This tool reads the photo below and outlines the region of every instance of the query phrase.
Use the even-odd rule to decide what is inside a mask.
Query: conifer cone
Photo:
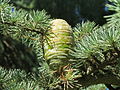
[[[68,55],[70,50],[72,49],[74,40],[73,39],[73,35],[71,27],[65,20],[60,19],[56,19],[52,21],[51,22],[51,28],[48,32],[48,36],[46,37],[50,38],[48,40],[50,41],[46,42],[45,43],[45,58],[50,66],[51,69],[56,70],[57,70],[62,67],[68,65],[69,61],[69,55]]]
[[[21,43],[21,42],[15,40],[7,36],[1,35],[0,33],[0,66],[1,66],[7,69],[21,69],[26,71],[27,72],[31,72],[37,70],[38,65],[39,66],[36,55],[31,49],[26,46],[22,44]]]

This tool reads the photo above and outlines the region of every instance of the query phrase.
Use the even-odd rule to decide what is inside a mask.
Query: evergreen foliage
[[[39,62],[37,60],[36,54],[29,49],[31,48],[26,47],[22,44],[17,41],[14,40],[9,37],[2,35],[0,35],[1,40],[0,41],[0,49],[1,47],[0,56],[1,61],[0,59],[0,65],[5,68],[9,69],[10,68],[16,68],[23,69],[27,72],[29,72],[33,71],[34,68],[32,67],[40,67],[39,66]],[[36,69],[38,68],[35,68]]]
[[[109,84],[116,85],[120,86],[120,29],[119,25],[120,9],[120,0],[109,0],[115,4],[111,5],[108,5],[109,9],[117,12],[113,15],[107,16],[108,23],[102,26],[98,26],[93,22],[88,21],[84,23],[78,24],[73,28],[71,29],[69,25],[65,21],[57,22],[57,25],[52,26],[50,17],[44,10],[40,11],[35,11],[33,10],[28,12],[22,9],[18,10],[13,6],[9,4],[8,5],[9,1],[5,0],[0,0],[0,89],[5,90],[78,90],[92,85],[101,84]],[[53,45],[55,44],[57,49],[54,53],[49,52],[50,44]],[[51,63],[55,64],[57,63],[58,68],[52,69],[50,64]],[[46,52],[50,56],[51,54],[50,63],[46,60]],[[68,61],[66,65],[66,61],[61,63],[64,55],[66,55],[64,59]],[[63,54],[63,51],[70,49],[71,51]],[[57,50],[61,49],[65,49],[58,53]],[[60,35],[52,35],[54,34],[60,33]],[[71,42],[66,43],[68,39]],[[62,67],[61,71],[57,69]],[[60,44],[60,47],[56,46]],[[73,45],[74,47],[68,46]],[[55,58],[52,57],[55,55]],[[57,61],[60,60],[60,63]],[[59,40],[57,36],[59,36]]]

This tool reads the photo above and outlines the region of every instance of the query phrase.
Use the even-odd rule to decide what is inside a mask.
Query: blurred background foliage
[[[106,23],[106,19],[104,18],[103,17],[103,16],[112,14],[114,13],[113,11],[109,11],[108,9],[109,8],[104,5],[107,3],[111,3],[107,0],[96,0],[98,1],[94,0],[63,0],[65,1],[61,0],[11,0],[11,3],[19,8],[22,8],[28,10],[34,9],[35,10],[41,10],[45,9],[48,13],[49,14],[50,14],[52,18],[60,18],[66,20],[71,26],[75,26],[75,24],[83,21],[90,20],[88,21],[93,21],[97,24],[102,25]]]

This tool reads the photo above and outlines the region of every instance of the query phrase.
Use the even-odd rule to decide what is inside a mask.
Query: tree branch
[[[90,75],[88,76],[84,76],[80,78],[77,79],[79,84],[81,84],[83,87],[87,87],[91,85],[100,84],[109,84],[116,85],[120,86],[120,77],[111,73],[107,73],[109,74],[103,74],[94,76]]]
[[[17,25],[14,23],[4,22],[0,21],[0,24],[4,24],[12,26],[16,26],[24,29],[27,31],[35,32],[35,33],[39,34],[44,35],[44,32],[42,28],[41,27],[41,31],[34,30],[26,27],[23,27],[23,26],[19,24]]]

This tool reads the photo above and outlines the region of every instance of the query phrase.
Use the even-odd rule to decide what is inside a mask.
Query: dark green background
[[[27,10],[31,10],[32,9],[37,10],[41,10],[45,9],[48,13],[49,14],[50,14],[52,18],[60,18],[66,20],[69,24],[73,26],[82,21],[84,21],[88,20],[93,21],[100,25],[102,25],[106,23],[106,20],[102,17],[109,14],[111,14],[114,12],[106,11],[105,10],[105,5],[107,1],[108,0],[12,0],[11,3],[15,3],[13,4],[20,8],[23,8]],[[31,6],[32,4],[32,8]]]

